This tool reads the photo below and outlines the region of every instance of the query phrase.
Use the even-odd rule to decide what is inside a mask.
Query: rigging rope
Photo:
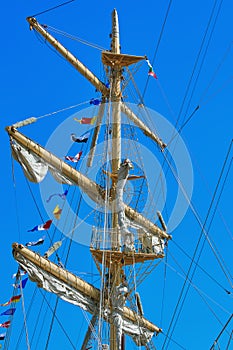
[[[216,78],[216,77],[227,57],[229,55],[233,45],[233,42],[230,43],[230,44],[223,55],[223,57],[217,67],[208,85],[204,91],[200,99],[200,100],[199,104],[206,103],[207,99],[205,99],[205,95],[206,96],[208,91]],[[231,78],[232,80],[232,77]]]
[[[169,13],[171,7],[172,1],[173,0],[170,0],[166,11],[165,17],[163,23],[158,40],[156,48],[154,54],[152,62],[152,66],[153,65],[159,48],[160,42],[161,44],[162,37],[165,27]],[[149,81],[149,77],[148,75],[144,90],[142,95],[142,99],[144,99],[144,98]]]
[[[176,274],[180,276],[183,279],[188,281],[190,287],[191,285],[198,293],[202,298],[204,301],[204,295],[215,304],[223,311],[229,315],[231,314],[231,312],[227,310],[221,305],[219,303],[209,296],[202,290],[193,283],[190,278],[186,275],[184,270],[178,262],[171,253],[170,251],[169,253],[171,257],[183,273],[185,275],[182,275],[171,266],[172,265],[167,264],[167,266],[171,269],[176,272]],[[218,320],[221,325],[222,323],[219,318],[215,315],[216,319]],[[206,301],[205,302],[208,306],[210,308]],[[212,310],[210,311],[214,313]]]
[[[46,343],[45,350],[47,350],[49,345],[51,334],[53,326],[56,313],[56,311],[58,306],[59,298],[58,295],[56,298],[56,302],[54,307],[53,309],[51,323],[50,321],[50,326],[48,334]]]
[[[30,17],[35,17],[37,16],[53,10],[68,4],[76,0],[70,0],[66,2],[56,6],[48,9],[36,14],[35,14]]]
[[[47,305],[51,312],[53,313],[56,320],[64,333],[65,334],[73,349],[76,350],[76,348],[74,344],[72,342],[69,336],[65,330],[62,324],[59,320],[57,316],[55,315],[57,314],[54,314],[49,302],[48,301],[45,295],[45,293],[43,293],[39,288],[39,290]]]
[[[90,100],[74,105],[64,108],[61,109],[56,111],[45,114],[36,118],[37,119],[41,119],[55,114],[66,111],[67,110],[78,107],[85,104],[90,103]]]
[[[46,25],[46,28],[53,32],[61,35],[68,38],[81,43],[88,46],[98,49],[100,51],[106,51],[106,49],[105,48],[100,46],[101,45],[94,44],[78,37],[65,32],[55,28],[51,26]]]
[[[106,269],[105,264],[106,266],[106,248],[109,249],[110,244],[112,248],[113,242],[111,241],[107,243],[106,236],[109,240],[109,235],[107,235],[109,227],[108,203],[110,195],[110,182],[111,180],[109,176],[106,176],[105,185],[105,195],[104,218],[104,222],[102,242],[103,246],[102,249],[103,255],[102,253],[101,276],[101,285],[100,287],[102,292],[100,293],[99,312],[98,332],[98,336],[102,341],[103,323],[103,319],[102,308],[105,297],[106,283],[105,279]],[[111,113],[111,104],[112,103],[108,102],[107,117],[106,123],[105,138],[105,148],[103,154],[106,164],[106,170],[107,172],[110,165],[110,159],[109,155],[110,149],[110,141],[109,132]],[[112,290],[111,289],[112,294],[115,286],[115,282],[116,281],[111,281],[111,272],[109,268],[109,273],[108,280]],[[110,91],[109,102],[112,98],[112,82],[110,85]],[[110,303],[111,293],[107,296],[108,303]],[[97,236],[101,233],[97,231]],[[107,291],[110,286],[107,286]],[[96,247],[96,243],[94,241],[95,245]],[[112,286],[111,283],[112,282]]]
[[[165,258],[164,271],[163,287],[162,296],[162,300],[161,311],[160,320],[161,328],[163,328],[163,314],[165,302],[165,289],[166,285],[167,269],[168,252],[168,247],[167,249],[167,253],[165,254]]]
[[[230,322],[233,316],[233,314],[231,314],[231,315],[224,326],[219,334],[215,340],[213,344],[210,349],[211,350],[213,350],[215,346],[218,342],[218,341],[223,333]],[[231,332],[230,339],[232,334]]]
[[[207,36],[211,23],[213,19],[218,0],[215,0],[207,25],[206,29],[203,36],[201,43],[193,68],[185,93],[181,106],[175,126],[177,126],[179,121],[181,117],[182,112],[184,108],[184,105],[188,95],[194,75],[197,68],[198,64]],[[195,80],[193,89],[192,89],[191,93],[183,120],[184,120],[187,113],[187,111],[191,103],[191,99],[192,99],[197,82],[200,75],[201,70],[204,64],[204,60],[206,56],[207,52],[207,48],[209,47],[210,41],[211,38],[215,27],[222,3],[223,0],[221,0],[213,26],[210,35],[209,39],[207,43],[206,49],[203,56],[197,76]]]
[[[194,264],[197,265],[198,268],[203,272],[213,281],[229,295],[232,293],[228,290],[221,284],[212,276],[203,268],[195,261],[194,260]],[[185,252],[185,250],[173,240],[170,241],[175,244],[180,250],[183,254],[191,260],[192,260],[192,257],[188,254]]]
[[[209,238],[208,231],[206,231],[205,227],[212,208],[217,191],[227,162],[231,150],[232,142],[229,147],[217,184],[208,210],[204,224],[202,224],[200,218],[193,205],[190,200],[190,207],[201,228],[201,232],[194,252],[192,261],[190,264],[188,271],[186,275],[186,279],[181,290],[171,321],[169,327],[168,333],[169,333],[176,314],[178,309],[179,304],[181,300],[189,274],[191,273],[191,269],[200,244],[203,233],[207,240],[224,274],[231,285],[232,286],[231,282],[228,277],[222,265],[217,256],[213,246]],[[182,190],[187,200],[189,200],[175,172],[168,160],[167,160],[169,166],[181,187]],[[173,334],[174,329],[183,306],[186,297],[189,289],[188,287],[182,303],[174,326],[171,334]],[[192,281],[197,265],[195,265],[192,275],[190,279]],[[163,346],[163,350],[167,340],[165,339]],[[200,254],[197,261],[199,263]],[[164,155],[165,159],[166,157],[165,153]],[[169,339],[168,344],[169,346]]]
[[[22,299],[22,306],[24,321],[25,331],[26,335],[26,339],[27,349],[30,350],[30,346],[28,332],[27,324],[26,319],[26,313],[25,309],[24,296],[22,285],[22,279],[20,275],[20,291]]]
[[[230,336],[229,335],[229,340],[227,346],[226,345],[226,350],[228,350],[232,339],[233,339],[233,331],[232,329]]]
[[[212,28],[210,32],[209,38],[206,45],[200,65],[199,69],[197,73],[189,99],[183,119],[182,123],[186,122],[184,121],[186,116],[191,103],[192,98],[194,94],[195,89],[203,66],[204,66],[204,63],[211,40],[217,21],[221,8],[223,1],[224,0],[221,0],[218,8],[217,11]],[[217,5],[218,0],[215,0],[215,3],[212,10],[207,26],[197,57],[197,59],[195,63],[191,77],[190,83],[188,86],[187,94],[191,85],[191,81],[194,75],[201,53],[201,52],[204,47],[204,45],[210,25],[214,16],[215,8]],[[187,97],[187,96],[188,95],[184,96]]]
[[[16,190],[16,182],[14,170],[14,159],[12,153],[11,154],[11,166],[12,176],[14,191],[14,200],[16,215],[16,219],[18,232],[19,240],[21,240],[21,231],[20,227],[19,212],[18,202]]]

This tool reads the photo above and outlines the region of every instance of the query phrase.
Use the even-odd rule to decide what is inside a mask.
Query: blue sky
[[[104,1],[97,3],[92,0],[88,2],[78,1],[38,16],[38,21],[108,49],[110,44],[111,12],[116,7],[119,15],[121,48],[124,53],[148,56],[159,79],[150,78],[147,85],[147,66],[145,62],[135,76],[135,81],[142,94],[146,86],[144,101],[147,107],[159,112],[173,126],[179,116],[178,130],[199,106],[192,118],[183,129],[181,135],[190,155],[194,177],[192,203],[181,223],[171,232],[174,242],[170,242],[167,258],[147,278],[139,289],[146,317],[163,328],[164,333],[153,340],[158,349],[162,349],[184,281],[183,277],[188,270],[190,260],[178,247],[182,248],[189,257],[193,255],[201,230],[195,215],[204,223],[232,138],[232,95],[233,91],[232,72],[232,15],[233,5],[231,1],[172,1],[160,42],[160,35],[169,2],[149,1],[145,3],[135,1]],[[14,178],[8,139],[3,127],[32,116],[40,116],[87,101],[98,95],[88,82],[30,30],[26,18],[59,4],[52,0],[38,2],[26,1],[1,4],[1,97],[0,108],[1,112],[2,184],[1,219],[2,223],[0,272],[1,280],[1,303],[7,301],[13,292],[11,275],[16,272],[17,266],[11,255],[11,244],[16,241],[23,243],[39,238],[38,234],[34,236],[26,231],[41,222],[21,170],[14,163]],[[214,249],[206,242],[199,260],[202,270],[198,268],[171,337],[168,349],[209,349],[232,312],[231,296],[222,289],[232,290],[224,271],[232,269],[232,169],[229,164],[233,154],[231,150],[207,224],[213,219],[209,232]],[[28,317],[28,331],[32,344],[31,349],[43,349],[49,330],[51,312],[44,313],[49,326],[44,325],[44,318],[36,319],[43,297],[39,291],[34,298],[34,285],[29,281],[24,294],[26,310],[30,309],[32,299],[31,313]],[[86,327],[85,317],[80,310],[61,301],[58,305],[58,317],[61,324],[67,329],[78,350],[81,346]],[[21,131],[45,146],[55,127],[82,108],[75,110],[69,110],[54,117],[44,118]],[[99,50],[56,35],[66,46],[98,76],[103,79]],[[96,272],[87,247],[74,242],[75,248],[70,261],[71,270],[78,273],[83,271]],[[23,311],[20,303],[14,316],[9,349],[26,349],[25,332],[17,344],[23,323]],[[48,349],[72,348],[56,320]],[[167,209],[169,214],[178,188],[169,169],[166,176],[168,196]],[[32,189],[43,216],[48,218],[38,188],[33,184]],[[221,347],[226,346],[232,326],[232,322],[219,340]],[[214,208],[228,169],[228,175],[214,216]],[[137,104],[139,100],[132,99],[133,94],[124,98],[128,101]],[[164,160],[160,155],[155,155],[159,165]],[[45,334],[43,339],[37,340],[39,332]],[[224,264],[223,270],[218,261],[221,257]],[[159,41],[155,62],[152,60]],[[93,276],[87,280],[93,283],[97,276]],[[148,143],[146,148],[154,151],[153,147]],[[55,306],[55,299],[51,298],[51,306]],[[128,343],[128,349],[133,349],[133,343]],[[78,128],[77,134],[87,130]],[[33,334],[36,322],[38,327],[34,336]],[[59,141],[54,147],[59,150]],[[2,315],[0,323],[6,320]],[[204,270],[213,278],[208,277]]]

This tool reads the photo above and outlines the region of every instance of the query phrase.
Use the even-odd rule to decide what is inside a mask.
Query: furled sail
[[[36,282],[38,286],[49,292],[55,293],[60,298],[68,302],[78,306],[92,314],[94,314],[99,311],[98,308],[100,297],[100,291],[96,288],[68,271],[62,268],[36,253],[28,249],[21,245],[14,243],[13,246],[13,255],[20,265],[28,274],[31,281]],[[116,292],[119,297],[116,299],[114,312],[111,315],[106,302],[102,314],[106,321],[113,321],[120,320],[119,333],[123,332],[132,337],[135,343],[139,346],[145,346],[155,332],[158,333],[162,330],[124,305],[125,300],[119,287]]]
[[[31,181],[36,182],[41,182],[44,178],[49,170],[58,183],[63,183],[71,185],[77,185],[94,201],[101,204],[103,203],[102,196],[101,197],[102,189],[96,183],[54,155],[50,152],[46,150],[38,144],[29,139],[12,127],[8,127],[7,130],[11,138],[11,145],[14,158],[19,162],[22,167],[26,177]]]
[[[6,129],[11,138],[11,143],[16,161],[19,161],[29,179],[42,181],[46,174],[47,170],[51,172],[56,180],[63,183],[77,185],[95,202],[101,205],[104,205],[104,191],[99,185],[78,171],[73,168],[51,153],[19,132],[13,127],[7,127]],[[165,239],[169,239],[172,237],[155,224],[146,218],[128,205],[125,205],[125,215],[132,223],[137,224],[144,228],[148,232],[154,235],[159,236]],[[26,159],[29,155],[30,159]],[[23,157],[21,156],[23,151]]]
[[[12,141],[11,144],[12,154],[15,160],[18,161],[21,165],[25,176],[32,182],[38,183],[42,181],[46,175],[48,170],[48,165],[44,162],[37,156],[30,152],[18,143],[16,141]]]

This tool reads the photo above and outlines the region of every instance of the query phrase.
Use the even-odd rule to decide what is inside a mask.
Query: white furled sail
[[[92,314],[99,312],[100,291],[96,288],[68,271],[53,263],[45,258],[21,245],[13,243],[13,253],[14,257],[19,263],[21,268],[27,272],[31,281],[36,282],[39,287],[55,294],[62,299],[68,302],[78,306]],[[147,344],[155,333],[161,332],[161,329],[156,326],[152,323],[125,306],[125,295],[127,292],[125,285],[118,285],[112,298],[114,300],[112,313],[109,309],[107,301],[105,301],[102,312],[102,316],[106,321],[113,322],[117,327],[118,339],[123,332],[131,336],[135,343],[139,346],[143,346]],[[120,347],[120,339],[118,342]]]
[[[48,170],[49,170],[56,180],[60,183],[70,184],[79,186],[93,201],[99,204],[104,204],[104,191],[100,186],[90,179],[45,149],[22,134],[12,127],[7,127],[6,129],[10,136],[13,154],[16,160],[19,162],[23,169],[26,177],[31,181],[35,182],[39,182],[43,180]],[[153,235],[159,236],[164,239],[169,239],[172,237],[141,214],[126,204],[124,207],[125,215],[131,222],[131,224],[136,224],[141,226],[146,231]]]

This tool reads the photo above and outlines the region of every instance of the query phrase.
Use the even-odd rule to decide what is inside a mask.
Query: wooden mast
[[[112,107],[112,143],[111,147],[112,155],[112,173],[116,175],[120,166],[121,158],[121,112],[125,113],[135,124],[143,130],[145,134],[154,140],[162,150],[166,146],[128,107],[121,102],[121,89],[122,67],[133,63],[144,58],[140,56],[121,55],[120,51],[119,28],[117,11],[114,9],[112,16],[111,52],[102,52],[102,62],[110,68],[110,89],[102,82],[82,63],[45,30],[45,26],[40,25],[33,16],[26,19],[30,24],[30,28],[34,28],[58,51],[93,85],[102,93],[103,101],[110,100]],[[88,194],[93,200],[97,201],[97,197],[102,197],[100,187],[77,171],[71,170],[69,166],[56,157],[53,156],[48,152],[32,141],[28,142],[28,140],[13,127],[8,127],[7,132],[14,138],[30,149],[30,148],[51,164],[58,168],[62,167],[62,169],[66,175],[72,174],[72,179],[75,184],[86,190]],[[112,234],[111,241],[112,249],[119,251],[120,247],[120,239],[118,233],[118,215],[116,205],[116,194],[117,178],[113,176],[112,183],[112,198],[107,204],[107,208],[111,207],[112,215]],[[168,234],[130,207],[125,206],[125,214],[133,220],[147,227],[149,232],[167,239],[172,238]],[[121,265],[116,260],[111,263],[110,272],[114,283],[113,288],[120,284],[121,278]],[[110,350],[118,350],[116,338],[116,331],[115,327],[112,323],[110,326]],[[95,136],[92,143],[92,150],[96,145],[101,121],[104,111],[104,106],[99,113],[99,122],[95,131]],[[124,310],[133,320],[134,314],[125,307]],[[89,161],[89,166],[91,165],[93,157],[92,152]],[[160,332],[159,327],[155,331]],[[97,293],[93,288],[92,292]]]
[[[121,111],[120,107],[121,95],[121,85],[120,87],[121,80],[122,68],[116,64],[111,68],[110,82],[111,86],[110,91],[111,91],[110,100],[112,103],[112,173],[116,175],[120,166],[121,154]],[[116,192],[117,178],[112,178],[112,195],[113,199],[112,208],[112,235],[111,240],[112,250],[120,250],[120,241],[118,223],[118,216],[116,204]],[[111,35],[112,39],[111,44],[111,52],[114,54],[120,54],[119,29],[118,17],[116,9],[114,9],[112,15],[112,31]],[[112,278],[113,283],[111,287],[113,290],[116,286],[120,284],[120,271],[121,269],[119,264],[113,263],[111,266],[109,274],[113,277]],[[110,323],[110,350],[118,350],[116,336],[116,329],[114,325]],[[114,292],[112,289],[112,293],[114,294]]]

